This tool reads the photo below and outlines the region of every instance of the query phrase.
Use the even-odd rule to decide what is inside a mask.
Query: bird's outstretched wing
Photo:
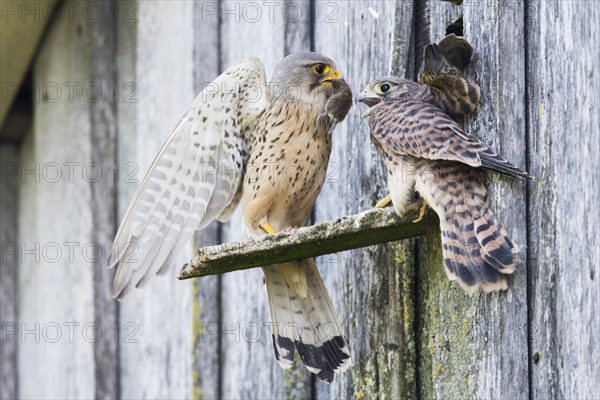
[[[473,167],[478,167],[498,172],[516,178],[522,178],[529,177],[527,173],[515,166],[499,155],[486,144],[468,134],[452,119],[440,109],[428,103],[420,101],[414,101],[392,100],[373,107],[369,121],[372,138],[393,153],[431,160],[443,160],[460,162]]]
[[[462,76],[462,72],[470,62],[473,52],[472,46],[464,38],[451,34],[443,38],[439,44],[431,43],[424,48],[423,60],[418,77],[418,81],[433,88],[434,92],[434,101],[438,107],[450,114],[466,114],[474,112],[480,97],[480,87]]]
[[[467,40],[460,36],[453,34],[448,34],[440,41],[438,45],[448,57],[452,64],[462,71],[467,67],[471,60],[473,53],[473,48]]]
[[[169,265],[167,261],[170,255],[178,252],[190,238],[192,233],[234,208],[240,197],[236,195],[241,188],[249,143],[268,102],[264,68],[260,60],[252,58],[233,65],[206,87],[193,101],[189,109],[159,152],[136,193],[119,227],[108,262],[110,268],[118,265],[112,289],[114,297],[121,299],[133,288],[141,286],[155,274],[164,273]]]

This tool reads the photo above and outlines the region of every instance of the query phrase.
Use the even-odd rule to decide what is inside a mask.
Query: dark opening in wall
[[[446,35],[454,33],[455,35],[460,36],[464,36],[463,33],[463,19],[464,18],[460,17],[446,27]]]

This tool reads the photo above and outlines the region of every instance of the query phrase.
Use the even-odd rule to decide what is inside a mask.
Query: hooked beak
[[[361,102],[365,104],[370,107],[371,107],[380,103],[381,101],[382,100],[378,97],[368,97],[364,96],[361,92],[361,94],[359,94],[356,101]]]
[[[329,72],[321,81],[322,82],[331,82],[332,80],[341,79],[341,73],[339,72],[340,71],[336,69],[334,70]]]
[[[369,106],[369,108],[361,117],[365,118],[369,116],[371,111],[371,107],[372,107],[380,103],[382,100],[371,91],[370,91],[366,89],[358,95],[356,99],[356,102],[361,102]]]

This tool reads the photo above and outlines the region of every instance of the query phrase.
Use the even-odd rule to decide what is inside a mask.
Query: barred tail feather
[[[292,366],[296,350],[300,356],[307,369],[323,381],[330,383],[334,380],[334,373],[345,371],[351,365],[350,353],[340,324],[313,260],[309,259],[283,265],[276,265],[263,268],[269,299],[271,317],[273,323],[272,328],[274,351],[280,366],[285,369]],[[287,272],[292,268],[297,270],[306,278],[306,282],[301,284],[305,290],[298,290]]]
[[[441,224],[442,236],[442,249],[445,269],[450,280],[456,280],[466,292],[473,293],[479,286],[485,291],[503,290],[507,289],[507,281],[505,276],[490,265],[481,257],[481,248],[480,244],[474,241],[473,223],[466,226],[458,226],[451,221],[447,221]]]
[[[489,207],[486,188],[481,174],[475,169],[455,163],[426,163],[420,170],[420,175],[416,183],[416,188],[439,216],[444,264],[446,272],[450,280],[455,280],[468,292],[474,292],[478,287],[487,292],[507,289],[507,275],[515,271],[519,263],[519,249],[496,219]]]
[[[460,216],[468,218],[447,218],[441,224],[444,265],[448,276],[452,280],[457,280],[466,291],[473,292],[479,285],[484,292],[503,290],[508,288],[506,274],[512,274],[516,269],[519,262],[519,248],[511,239],[503,227],[497,223],[490,209],[485,209],[480,217],[473,218],[470,211]]]
[[[477,239],[482,247],[482,257],[487,263],[503,274],[512,274],[516,269],[520,260],[519,257],[519,248],[512,240],[501,224],[497,222],[491,210],[487,209],[482,216],[474,221],[474,227]]]

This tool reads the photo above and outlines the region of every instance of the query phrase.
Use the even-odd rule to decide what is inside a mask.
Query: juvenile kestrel
[[[391,200],[397,213],[402,214],[415,188],[439,216],[442,236],[442,247],[445,269],[449,279],[458,281],[463,288],[470,292],[480,287],[485,291],[502,290],[507,288],[506,274],[514,273],[519,261],[518,248],[495,217],[489,207],[487,189],[480,169],[492,170],[516,178],[528,177],[527,173],[516,167],[498,155],[487,145],[464,131],[447,113],[459,114],[473,111],[479,97],[478,87],[451,73],[449,80],[443,77],[437,46],[431,46],[425,53],[425,65],[421,72],[421,79],[431,83],[427,76],[437,76],[437,82],[453,82],[453,84],[433,87],[394,77],[376,80],[368,85],[358,98],[370,107],[365,114],[369,119],[371,138],[378,152],[384,159],[388,172],[388,184]]]
[[[113,295],[121,300],[131,289],[144,285],[153,275],[164,273],[171,265],[170,257],[178,254],[195,231],[206,226],[214,219],[226,220],[241,200],[245,226],[251,237],[302,226],[306,223],[325,178],[331,147],[331,132],[336,124],[344,119],[352,103],[352,94],[332,60],[316,53],[304,52],[287,56],[276,66],[271,83],[267,87],[263,64],[257,59],[248,59],[230,67],[201,92],[158,154],[135,196],[118,230],[109,260],[109,266],[119,265],[113,284]],[[307,368],[324,381],[331,382],[335,372],[344,371],[350,364],[349,350],[339,322],[314,261],[310,259],[263,267],[273,325],[272,331],[276,356],[282,368],[291,368],[296,349]]]
[[[418,77],[418,81],[431,87],[429,90],[424,90],[424,94],[427,98],[427,102],[432,103],[447,113],[455,115],[466,114],[474,112],[480,97],[479,87],[474,83],[469,81],[461,75],[470,62],[473,52],[472,46],[462,37],[451,34],[443,38],[439,44],[431,43],[424,48],[423,60]]]

